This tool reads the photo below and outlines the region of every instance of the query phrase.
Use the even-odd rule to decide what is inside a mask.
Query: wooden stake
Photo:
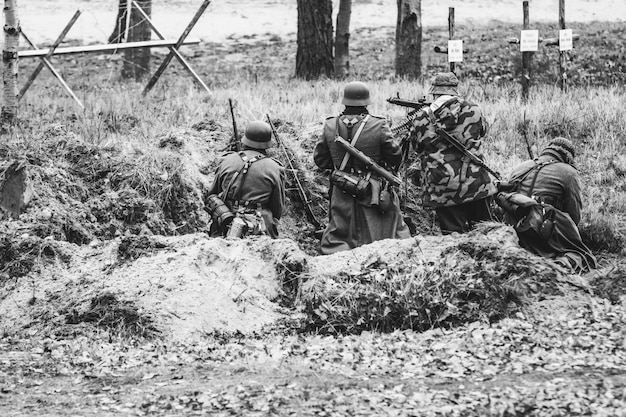
[[[528,52],[524,51],[526,52],[522,52],[522,77],[521,81],[522,87],[522,100],[525,102],[528,98],[531,79],[530,75],[531,71],[531,64],[532,52]],[[529,2],[526,0],[523,3],[523,29],[528,30],[530,26],[529,19]]]
[[[163,61],[144,89],[143,92],[144,95],[148,93],[156,83],[171,61],[173,57],[177,55],[178,49],[182,44],[189,33],[195,25],[211,2],[211,0],[205,0],[179,38],[176,44],[173,48],[170,48],[170,52]],[[210,93],[210,91],[206,85],[196,76],[201,85]]]
[[[567,87],[567,67],[567,51],[559,51],[559,84],[562,91],[566,91]],[[565,21],[565,0],[559,0],[559,28],[562,30],[566,28]]]
[[[449,40],[453,40],[454,39],[455,31],[455,11],[454,7],[449,7],[448,25],[449,33]],[[454,73],[455,69],[455,62],[450,62],[449,64],[450,72]]]
[[[39,57],[47,68],[48,68],[70,95],[78,104],[84,110],[84,106],[82,103],[66,83],[61,76],[52,65],[46,56]],[[34,43],[29,39],[22,29],[21,34],[22,36],[30,46],[34,49],[38,49]]]
[[[80,15],[82,13],[78,9],[71,19],[62,32],[49,49],[44,58],[48,59],[53,55],[54,51],[63,40]],[[45,64],[42,60],[33,72],[20,91],[18,98],[20,100],[37,77],[45,65]]]

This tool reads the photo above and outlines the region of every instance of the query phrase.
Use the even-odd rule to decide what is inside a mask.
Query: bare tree
[[[133,48],[124,50],[124,62],[122,70],[122,77],[128,79],[132,78],[139,80],[148,75],[150,71],[150,48]],[[135,7],[131,7],[130,20],[125,24],[125,35],[128,42],[149,41],[151,37],[151,27],[143,18],[139,11]],[[136,2],[150,18],[153,0],[136,0]],[[116,26],[121,25],[119,16],[123,5],[126,14],[127,1],[132,0],[120,0],[118,10],[118,18]],[[124,34],[118,34],[115,30],[110,38],[121,40]]]
[[[333,45],[332,0],[297,0],[298,19],[296,65],[296,76],[305,79],[315,79],[323,76],[330,77],[334,74]]]
[[[4,0],[4,13],[5,15],[3,61],[4,61],[3,77],[4,88],[3,95],[4,100],[0,116],[0,122],[3,126],[7,124],[13,124],[17,118],[18,100],[18,52],[20,33],[19,21],[16,0]]]
[[[335,44],[335,74],[336,78],[346,78],[349,74],[349,49],[350,27],[350,23],[352,0],[340,0],[336,23]]]
[[[398,9],[396,31],[396,56],[395,61],[396,71],[396,75],[414,78],[421,76],[421,53],[422,33],[421,10],[421,0],[397,0]]]

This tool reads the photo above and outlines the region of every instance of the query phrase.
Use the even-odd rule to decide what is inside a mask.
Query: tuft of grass
[[[86,323],[91,324],[108,331],[114,335],[131,338],[145,338],[150,339],[158,335],[159,331],[154,325],[152,319],[148,316],[142,314],[132,301],[120,300],[112,293],[106,292],[92,298],[88,306],[82,311],[70,307],[61,313],[65,316],[66,324],[74,324]]]

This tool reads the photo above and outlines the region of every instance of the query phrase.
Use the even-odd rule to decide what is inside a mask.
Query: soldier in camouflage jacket
[[[482,141],[488,126],[478,106],[458,96],[458,78],[452,73],[439,73],[432,81],[429,93],[433,95],[434,103],[414,114],[410,139],[413,147],[419,156],[421,164],[421,181],[423,185],[423,203],[426,208],[435,208],[442,233],[446,234],[454,232],[464,233],[468,231],[478,222],[492,220],[490,209],[490,197],[496,193],[496,187],[486,170],[473,162],[436,133],[437,128],[443,129],[458,140],[471,152],[480,157]]]

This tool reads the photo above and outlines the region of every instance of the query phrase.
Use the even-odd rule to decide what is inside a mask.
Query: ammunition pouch
[[[370,204],[377,209],[379,213],[383,214],[389,211],[392,205],[392,191],[390,191],[388,185],[383,183],[379,180],[372,178],[369,180],[371,188],[371,199]]]
[[[212,194],[207,197],[206,201],[206,205],[207,211],[220,230],[225,230],[230,224],[233,220],[235,216],[226,204],[215,194]]]
[[[362,199],[366,197],[371,186],[370,181],[357,175],[352,174],[338,169],[332,171],[330,178],[332,184],[344,192],[358,199]]]

